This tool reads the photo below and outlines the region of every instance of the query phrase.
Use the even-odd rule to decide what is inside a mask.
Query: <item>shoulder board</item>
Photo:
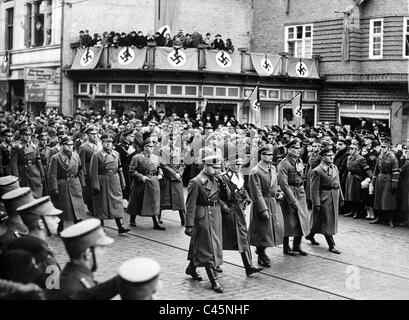
[[[81,278],[80,281],[81,283],[84,287],[85,288],[87,289],[92,287],[91,283],[86,279],[85,278]]]

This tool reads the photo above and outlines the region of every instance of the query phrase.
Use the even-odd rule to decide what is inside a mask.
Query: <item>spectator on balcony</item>
[[[84,47],[83,43],[84,37],[84,31],[82,30],[80,31],[79,32],[79,47],[82,48]]]
[[[109,33],[106,31],[105,31],[102,36],[102,42],[101,44],[105,47],[107,47],[109,44]]]
[[[135,46],[138,48],[142,48],[146,46],[147,44],[147,38],[144,36],[142,31],[138,31],[135,41]]]
[[[92,46],[92,38],[89,34],[89,30],[85,30],[82,43],[82,47],[85,48]]]
[[[130,45],[129,43],[129,39],[126,33],[124,32],[123,31],[120,35],[119,39],[118,40],[118,45],[121,47],[125,47]]]
[[[233,53],[234,51],[234,47],[230,38],[228,38],[227,40],[226,38],[225,50],[230,53]]]
[[[162,31],[161,33],[157,32],[154,34],[155,42],[156,40],[156,45],[161,47],[165,46],[165,37],[164,35],[167,30],[166,26]]]
[[[184,44],[182,38],[178,37],[175,37],[173,41],[173,46],[175,49],[179,49],[184,47]]]
[[[220,34],[216,34],[215,39],[212,43],[211,48],[212,46],[212,49],[220,50],[224,50],[225,49],[225,45]]]
[[[170,33],[166,33],[165,38],[165,44],[164,46],[168,47],[172,47],[173,45],[173,41],[170,35]]]
[[[116,48],[120,47],[119,46],[119,41],[120,35],[117,33],[116,33],[113,38],[111,45],[112,46]]]
[[[206,46],[207,45],[208,48],[211,48],[212,42],[211,33],[208,32],[203,40],[203,42]]]
[[[129,44],[130,46],[134,46],[135,47],[137,43],[137,35],[136,31],[132,31],[129,35]]]
[[[183,43],[183,47],[186,49],[187,48],[193,48],[192,43],[192,38],[190,34],[188,32],[185,36]]]
[[[203,38],[201,34],[197,31],[197,28],[194,28],[194,31],[191,36],[192,42],[192,48],[199,48],[197,47],[201,44],[203,44]]]
[[[155,38],[152,34],[151,32],[148,32],[146,36],[146,39],[147,43],[154,42],[155,42]]]

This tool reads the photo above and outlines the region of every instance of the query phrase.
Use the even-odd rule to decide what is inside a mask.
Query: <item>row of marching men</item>
[[[70,261],[62,269],[48,243],[49,238],[57,234],[58,225],[63,212],[55,207],[48,196],[35,199],[30,188],[26,187],[20,187],[19,178],[12,176],[0,177],[1,210],[0,215],[0,300],[68,299],[111,299],[118,295],[123,299],[152,299],[159,285],[160,265],[154,260],[142,257],[138,257],[127,260],[120,265],[117,275],[107,281],[98,284],[94,278],[94,273],[97,269],[105,248],[111,245],[115,241],[106,235],[101,225],[100,220],[92,218],[72,225],[60,233]]]
[[[223,250],[238,250],[241,254],[247,276],[272,266],[271,261],[266,252],[266,248],[283,244],[283,253],[292,256],[307,256],[301,245],[303,235],[314,244],[319,244],[314,238],[315,234],[323,234],[328,244],[330,253],[341,254],[337,248],[333,236],[337,233],[338,211],[339,204],[343,202],[343,196],[340,186],[338,168],[333,164],[334,154],[332,147],[325,147],[320,152],[321,160],[319,164],[310,174],[310,189],[313,211],[308,210],[306,194],[304,187],[305,166],[300,158],[301,141],[296,138],[285,145],[287,154],[276,167],[273,163],[274,149],[270,143],[262,146],[258,149],[259,162],[249,172],[247,191],[244,184],[244,178],[241,172],[243,161],[238,155],[230,156],[226,165],[227,171],[222,172],[222,159],[216,155],[209,155],[203,159],[203,170],[189,182],[186,204],[186,227],[185,232],[190,238],[188,258],[189,262],[186,272],[194,280],[201,281],[202,278],[195,268],[204,266],[214,292],[222,293],[224,289],[218,280],[217,273],[222,272]],[[261,267],[253,267],[249,245],[256,247],[257,261]],[[244,211],[251,204],[249,227],[247,229]],[[290,247],[290,237],[294,238]]]

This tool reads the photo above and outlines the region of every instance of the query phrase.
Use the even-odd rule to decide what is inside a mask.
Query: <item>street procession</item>
[[[203,1],[192,1],[192,8],[181,7],[182,1],[154,1],[148,5],[139,0],[137,8],[156,21],[147,29],[133,22],[126,10],[135,10],[133,1],[108,1],[97,9],[108,17],[104,25],[81,13],[88,1],[16,1],[15,7],[0,0],[0,9],[7,21],[6,44],[0,46],[0,288],[0,300],[117,300],[186,299],[382,299],[381,284],[391,283],[389,299],[399,299],[409,284],[407,241],[409,222],[409,98],[406,73],[402,78],[402,67],[409,56],[409,17],[403,1],[350,0],[339,1],[334,14],[312,1],[228,1],[216,13],[217,0],[202,8]],[[338,22],[337,47],[326,49],[333,44],[319,39]],[[54,67],[45,52],[41,58],[37,53],[57,45],[62,57]],[[388,24],[403,24],[405,44],[388,34]],[[69,21],[56,32],[54,18],[60,19],[70,11]],[[383,46],[383,38],[400,42],[392,49]],[[115,19],[115,11],[120,9],[125,21]],[[351,279],[349,272],[360,271],[360,276]],[[277,22],[266,14],[277,11]],[[210,15],[220,19],[220,24],[213,24]],[[243,22],[244,27],[235,26],[234,18]],[[367,45],[356,42],[357,33]],[[27,48],[26,58],[17,49]],[[244,18],[252,11],[252,23]]]

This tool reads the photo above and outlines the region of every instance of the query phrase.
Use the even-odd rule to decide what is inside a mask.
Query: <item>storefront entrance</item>
[[[156,104],[156,112],[165,111],[166,116],[171,116],[173,112],[176,112],[177,116],[182,118],[186,112],[187,114],[188,112],[190,118],[195,118],[196,113],[196,109],[197,103],[195,102],[165,102],[157,101]]]
[[[233,116],[237,117],[236,116],[237,104],[233,104],[229,103],[230,104],[224,103],[208,103],[206,107],[205,113],[210,113],[214,115],[218,113],[220,114],[220,118],[223,119],[224,115]]]
[[[131,100],[112,100],[111,106],[111,110],[116,110],[116,114],[120,115],[127,114],[133,111],[136,113],[136,117],[142,117],[145,110],[145,102],[143,101]]]

